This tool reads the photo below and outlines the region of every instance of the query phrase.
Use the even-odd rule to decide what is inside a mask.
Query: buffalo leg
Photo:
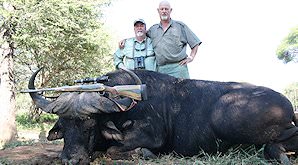
[[[295,152],[295,157],[297,157],[298,153],[298,133],[295,133],[297,134],[281,142],[281,144],[282,144],[286,151],[291,152]]]
[[[266,159],[271,160],[276,160],[280,162],[281,164],[286,165],[291,165],[291,163],[285,152],[286,152],[285,148],[281,145],[283,144],[278,143],[275,143],[271,144],[266,144],[264,150],[264,154]]]

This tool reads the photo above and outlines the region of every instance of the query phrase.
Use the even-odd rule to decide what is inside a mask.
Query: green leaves
[[[104,26],[101,22],[101,8],[106,6],[111,2],[108,0],[87,0],[83,1],[73,0],[24,0],[15,5],[16,11],[10,21],[14,28],[13,41],[17,50],[15,61],[21,65],[30,68],[27,70],[34,70],[44,66],[43,85],[48,86],[64,85],[70,82],[74,79],[101,75],[107,71],[112,69],[112,60],[111,49],[108,43],[110,39],[109,34],[105,31]]]
[[[277,50],[277,54],[279,59],[284,61],[286,63],[293,61],[291,62],[297,62],[298,60],[298,25],[297,27],[293,28],[286,38],[282,41],[281,45],[279,46]]]

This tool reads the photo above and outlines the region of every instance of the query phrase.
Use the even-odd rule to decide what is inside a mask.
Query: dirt
[[[18,132],[18,137],[15,143],[21,143],[30,142],[30,145],[25,145],[14,147],[7,147],[6,149],[0,150],[0,165],[62,165],[61,161],[59,156],[62,151],[63,147],[63,141],[55,141],[54,143],[47,140],[45,131],[22,130]],[[94,165],[102,164],[111,165],[116,165],[121,164],[130,165],[134,165],[135,163],[124,161],[113,161],[109,159],[105,159],[102,163],[102,158],[98,158],[89,164]]]
[[[0,151],[0,164],[17,164],[21,165],[27,164],[34,165],[41,164],[39,165],[61,164],[59,159],[59,155],[62,150],[63,146],[63,144],[46,144],[38,143],[33,145],[27,146],[17,146],[19,147],[5,149]]]
[[[26,131],[19,131],[18,133],[18,137],[14,143],[23,143],[30,142],[30,144],[28,145],[19,146],[15,147],[9,147],[2,150],[0,150],[0,165],[5,165],[3,164],[11,165],[9,164],[18,165],[44,165],[61,164],[60,162],[59,155],[61,152],[63,148],[63,144],[62,142],[58,143],[51,143],[48,141],[46,139],[45,133],[43,132],[28,130],[24,130]]]

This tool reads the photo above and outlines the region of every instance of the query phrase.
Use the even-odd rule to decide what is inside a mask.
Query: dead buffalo
[[[116,103],[124,98],[111,98],[110,95],[95,92],[69,93],[62,94],[54,101],[48,101],[36,93],[29,93],[37,106],[47,113],[54,113],[60,116],[59,120],[50,132],[49,139],[64,138],[64,148],[62,154],[63,162],[80,163],[88,163],[90,155],[97,150],[103,151],[112,156],[128,156],[133,153],[144,153],[149,155],[174,152],[186,156],[193,156],[203,150],[208,153],[224,152],[230,147],[237,144],[246,144],[265,145],[264,153],[267,159],[275,159],[284,164],[291,164],[285,153],[289,151],[298,151],[298,142],[296,120],[292,106],[288,99],[281,94],[268,88],[244,83],[208,81],[185,79],[179,79],[166,75],[154,72],[142,70],[133,71],[147,87],[147,100],[140,101],[129,110],[121,112],[121,107]],[[135,78],[126,72],[120,70],[106,74],[110,79],[104,84],[109,86],[135,84]],[[30,79],[29,88],[34,89],[34,80],[37,72]]]

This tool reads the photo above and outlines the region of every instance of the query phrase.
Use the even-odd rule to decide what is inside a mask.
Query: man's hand
[[[119,48],[122,49],[125,47],[125,41],[127,40],[124,39],[120,41],[119,44]]]
[[[179,65],[185,65],[193,61],[194,58],[192,56],[188,56],[188,57],[179,62]]]
[[[181,61],[180,62],[179,64],[181,65],[185,65],[193,61],[197,53],[197,50],[199,46],[199,44],[197,45],[191,49],[191,52],[189,56]]]

